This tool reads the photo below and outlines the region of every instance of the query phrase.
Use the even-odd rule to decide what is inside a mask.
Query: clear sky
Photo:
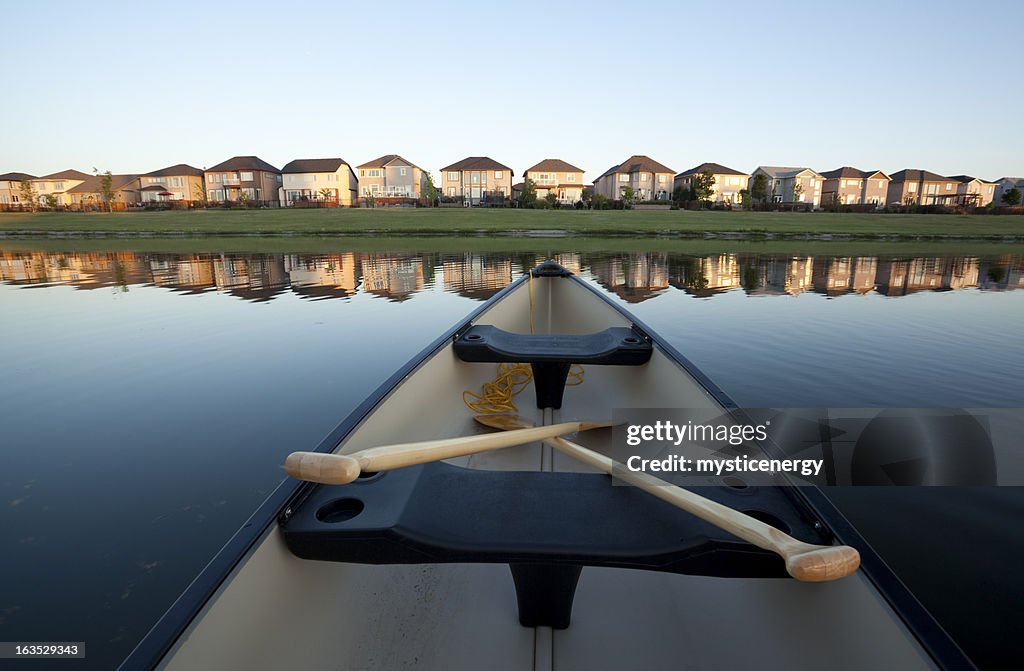
[[[588,181],[633,154],[647,154],[678,172],[709,160],[749,172],[759,165],[807,166],[822,171],[846,165],[892,172],[909,166],[991,179],[1024,173],[1023,3],[763,1],[759,2],[422,2],[135,2],[4,2],[0,12],[0,53],[7,73],[0,97],[0,172],[21,171],[39,175],[68,168],[138,174],[181,162],[205,168],[235,155],[257,155],[278,167],[292,159],[340,156],[354,165],[394,152],[433,172],[468,155],[487,155],[511,167],[517,176],[542,158],[559,157],[585,169]]]

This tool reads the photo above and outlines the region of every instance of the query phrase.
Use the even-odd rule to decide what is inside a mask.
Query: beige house
[[[139,176],[139,202],[146,203],[173,201],[203,201],[203,170],[184,164],[179,164]]]
[[[535,184],[537,199],[545,199],[549,194],[553,194],[559,203],[571,205],[581,200],[584,186],[583,170],[559,159],[545,159],[527,170],[524,175],[524,180],[529,179]]]
[[[93,176],[80,171],[69,169],[37,178],[31,181],[38,201],[41,205],[45,205],[48,194],[56,197],[58,206],[66,206],[73,203],[69,193],[71,189],[81,184]]]
[[[634,155],[622,163],[614,166],[597,178],[594,183],[594,192],[604,196],[611,200],[621,200],[625,187],[632,187],[635,200],[641,201],[658,200],[669,201],[675,174],[673,170],[647,156],[641,155]]]
[[[72,188],[67,192],[71,206],[78,209],[87,208],[105,208],[106,204],[102,191],[102,185],[103,175],[90,176],[80,184]],[[113,199],[110,204],[112,209],[124,209],[131,205],[140,202],[138,175],[111,175],[111,187],[113,191]]]
[[[282,185],[282,176],[280,171],[268,163],[254,156],[237,156],[204,170],[208,200],[212,202],[239,201],[243,200],[263,202],[274,205],[279,204],[279,189]]]
[[[824,180],[821,192],[821,205],[829,205],[836,201],[840,204],[872,204],[878,207],[885,207],[890,177],[881,171],[864,171],[847,166],[834,170],[819,173]]]
[[[806,203],[815,208],[820,207],[823,181],[822,176],[809,168],[770,166],[759,166],[751,175],[751,184],[758,174],[764,174],[767,178],[767,188],[769,200],[779,203]]]
[[[465,205],[494,204],[504,204],[511,194],[513,171],[508,167],[488,157],[469,157],[442,169],[442,195],[447,198],[462,198]]]
[[[291,161],[282,168],[282,185],[279,190],[279,199],[284,206],[294,206],[298,203],[320,201],[335,206],[351,207],[358,194],[358,180],[351,166],[341,158],[326,158],[324,159],[300,159]]]
[[[675,176],[673,184],[673,191],[678,188],[687,189],[693,189],[696,176],[709,171],[714,177],[713,191],[710,198],[711,202],[732,206],[741,204],[740,192],[748,187],[749,175],[716,163],[704,163]]]
[[[951,205],[956,203],[958,199],[958,187],[960,183],[955,179],[920,169],[904,169],[893,174],[888,188],[887,203],[898,205]]]
[[[997,183],[989,182],[967,175],[958,175],[951,178],[958,182],[957,188],[958,204],[971,207],[983,207],[993,202]]]
[[[1016,188],[1024,197],[1024,177],[1003,177],[996,181],[996,186],[994,196],[994,201],[996,206],[1004,206],[1005,204],[1002,198],[1004,194],[1011,190]]]
[[[360,197],[418,199],[424,196],[427,180],[427,172],[399,155],[389,154],[378,158],[358,166]]]
[[[26,181],[31,182],[38,178],[29,174],[17,172],[9,172],[11,173],[0,174],[0,210],[12,208],[18,208],[24,206],[23,202],[22,183]]]

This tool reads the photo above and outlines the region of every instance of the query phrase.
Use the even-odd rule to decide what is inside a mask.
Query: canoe
[[[811,584],[788,578],[782,559],[632,487],[612,487],[610,478],[542,442],[372,473],[345,484],[283,483],[239,530],[126,659],[121,668],[204,669],[486,669],[490,671],[697,668],[973,668],[964,654],[816,487],[701,487],[699,494],[769,520],[803,541],[857,548],[861,568],[839,580]],[[540,427],[577,419],[610,417],[617,408],[686,407],[740,413],[734,402],[687,359],[614,301],[555,262],[546,262],[505,288],[396,372],[316,447],[317,453],[349,455],[375,447],[487,433],[463,402],[463,390],[477,390],[495,376],[496,361],[524,360],[534,363],[534,389],[517,396],[519,413]],[[599,452],[608,450],[608,430],[578,433],[572,440]],[[562,388],[569,363],[587,362],[584,383]]]

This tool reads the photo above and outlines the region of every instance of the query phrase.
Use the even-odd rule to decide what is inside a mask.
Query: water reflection
[[[252,254],[165,254],[122,252],[0,252],[0,282],[28,286],[63,284],[86,290],[110,286],[126,292],[132,286],[160,286],[185,294],[224,292],[252,302],[265,302],[288,293],[313,300],[348,299],[363,293],[399,303],[422,291],[436,288],[477,300],[486,300],[543,257],[538,255],[414,253]],[[639,303],[674,289],[699,299],[739,290],[750,296],[795,296],[807,292],[833,297],[851,294],[896,297],[923,291],[954,291],[969,288],[996,291],[1024,288],[1024,256],[1007,254],[988,258],[968,256],[911,257],[897,256],[841,257],[735,253],[700,256],[651,252],[626,254],[578,253],[555,255],[556,259],[573,271],[593,279],[628,302]]]

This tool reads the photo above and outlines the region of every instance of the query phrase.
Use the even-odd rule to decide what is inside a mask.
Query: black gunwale
[[[150,669],[157,665],[234,570],[286,510],[308,492],[309,486],[287,478],[273,491],[200,572],[158,620],[119,666],[119,670]],[[860,550],[862,561],[861,568],[939,667],[949,669],[976,668],[929,613],[818,488],[812,486],[790,487],[796,505],[804,507],[831,530],[836,538]],[[405,379],[481,315],[529,279],[529,271],[486,301],[428,345],[388,378],[319,443],[315,452],[330,452],[364,421]],[[566,271],[559,276],[578,283],[644,332],[667,356],[688,373],[729,412],[741,412],[733,400],[693,363],[622,306],[577,276]]]

